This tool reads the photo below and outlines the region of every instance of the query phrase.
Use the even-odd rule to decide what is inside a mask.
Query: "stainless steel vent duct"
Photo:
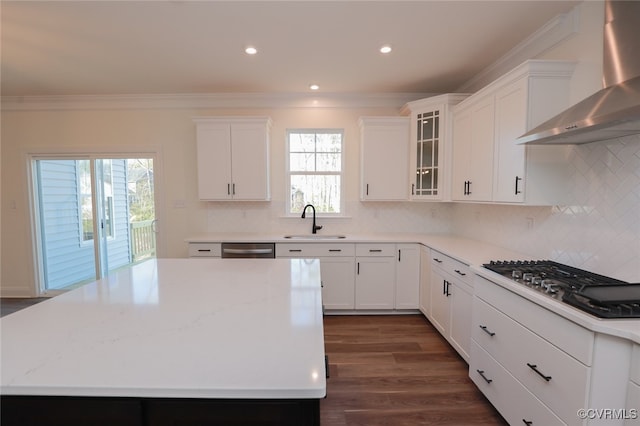
[[[640,53],[640,1],[606,0],[605,6],[603,77],[604,88],[560,114],[545,122],[518,138],[517,144],[580,144],[598,141],[640,133]]]

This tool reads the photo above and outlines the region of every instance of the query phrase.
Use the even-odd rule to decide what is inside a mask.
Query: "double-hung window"
[[[300,213],[306,204],[313,204],[319,214],[343,214],[342,178],[343,170],[343,131],[339,129],[294,129],[287,131],[288,163],[288,179],[289,191],[287,211],[290,214]]]

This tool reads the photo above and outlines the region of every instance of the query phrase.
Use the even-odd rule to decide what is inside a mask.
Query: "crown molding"
[[[306,94],[230,93],[218,93],[214,94],[162,94],[128,95],[75,95],[53,96],[2,96],[2,111],[55,110],[90,110],[113,109],[246,109],[311,108],[401,108],[405,103],[433,95],[425,93],[331,94]]]
[[[455,92],[475,92],[487,85],[499,77],[507,73],[529,59],[538,57],[541,54],[576,34],[579,30],[579,6],[576,6],[569,12],[559,15],[548,22],[542,27],[526,39],[517,45],[499,59],[458,88]]]

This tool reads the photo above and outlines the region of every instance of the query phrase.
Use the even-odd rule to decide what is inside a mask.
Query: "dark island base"
[[[277,400],[191,399],[154,398],[67,397],[26,396],[0,396],[2,426],[130,426],[196,426],[237,425],[254,426],[320,426],[320,405],[317,399]]]

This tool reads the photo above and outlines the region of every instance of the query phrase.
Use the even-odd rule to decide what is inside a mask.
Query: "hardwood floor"
[[[321,401],[321,426],[380,426],[454,425],[458,426],[497,425],[508,425],[468,378],[468,366],[435,329],[422,315],[397,315],[355,316],[326,316],[324,320],[325,349],[328,356],[330,377],[327,381],[327,397]],[[15,299],[1,298],[0,313],[5,315],[47,299]]]
[[[468,366],[424,317],[420,315],[396,316],[325,316],[325,349],[329,359],[330,377],[327,381],[327,398],[321,402],[321,422],[322,426],[363,425],[372,426],[381,425],[406,426],[425,425],[508,425],[478,390],[468,377]]]
[[[0,298],[0,317],[7,315],[48,299],[48,298],[43,297],[41,298]]]

